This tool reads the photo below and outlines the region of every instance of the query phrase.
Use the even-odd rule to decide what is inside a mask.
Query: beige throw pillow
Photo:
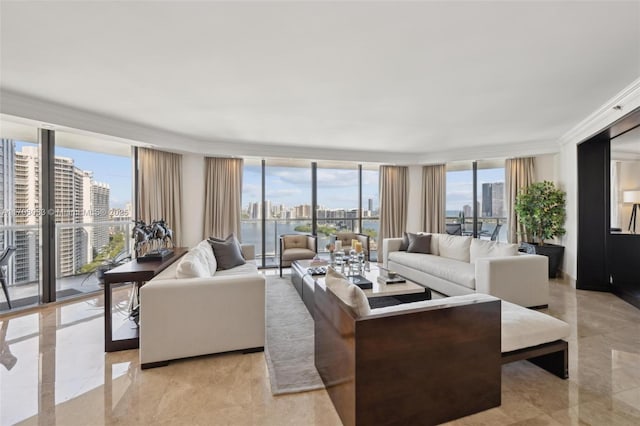
[[[367,298],[362,289],[348,281],[343,275],[336,271],[331,267],[329,267],[326,276],[325,281],[326,287],[345,303],[354,313],[358,317],[363,317],[369,315],[371,311]]]
[[[470,262],[475,263],[476,259],[483,258],[492,258],[514,256],[518,255],[518,245],[514,244],[502,243],[494,241],[490,241],[475,239],[473,239],[470,246]]]
[[[458,236],[441,234],[438,236],[439,250],[439,256],[469,263],[470,261],[470,248],[472,237],[468,236]]]
[[[195,248],[191,250],[180,259],[176,272],[176,278],[197,278],[210,276],[209,267],[199,249]]]

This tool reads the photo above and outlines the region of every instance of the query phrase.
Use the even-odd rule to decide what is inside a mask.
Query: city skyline
[[[92,172],[95,181],[109,184],[111,192],[110,201],[110,208],[126,208],[127,204],[131,204],[132,194],[132,172],[131,157],[127,156],[120,156],[56,146],[55,149],[55,156],[68,158],[72,159],[77,167],[83,170]],[[31,146],[38,147],[39,145],[35,143],[20,141],[14,141],[17,152],[24,146]]]
[[[277,167],[267,166],[265,170],[265,199],[271,201],[272,205],[284,204],[290,207],[298,205],[311,205],[311,167]],[[318,205],[322,205],[327,209],[349,209],[358,208],[358,178],[356,169],[331,169],[317,168],[318,194]],[[245,165],[243,176],[242,208],[246,210],[248,203],[261,202],[262,174],[261,165]],[[377,210],[378,202],[378,170],[362,170],[362,186],[363,208],[367,208],[367,201],[369,197],[373,199],[373,205]]]

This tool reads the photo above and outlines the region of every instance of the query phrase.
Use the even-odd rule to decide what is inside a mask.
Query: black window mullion
[[[40,129],[40,156],[41,208],[43,212],[41,225],[42,245],[42,290],[41,299],[42,303],[48,303],[56,300],[56,268],[55,235],[56,230],[55,223],[55,131],[46,129]]]

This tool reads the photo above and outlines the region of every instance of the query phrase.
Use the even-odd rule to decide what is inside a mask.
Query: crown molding
[[[556,141],[550,140],[536,140],[516,143],[488,145],[480,147],[475,147],[459,148],[422,154],[419,159],[421,164],[435,164],[444,163],[452,161],[478,160],[496,158],[507,158],[520,157],[558,153],[560,150],[560,146]]]
[[[563,135],[558,141],[562,145],[571,143],[577,144],[583,141],[605,129],[631,112],[640,107],[640,77],[610,99],[594,112]],[[615,109],[613,108],[620,105],[621,109]]]

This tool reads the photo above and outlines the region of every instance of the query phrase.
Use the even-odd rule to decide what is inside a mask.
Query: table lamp
[[[632,202],[633,206],[631,215],[628,229],[629,231],[635,233],[637,213],[640,202],[640,190],[627,190],[623,192],[623,202],[628,204]]]

